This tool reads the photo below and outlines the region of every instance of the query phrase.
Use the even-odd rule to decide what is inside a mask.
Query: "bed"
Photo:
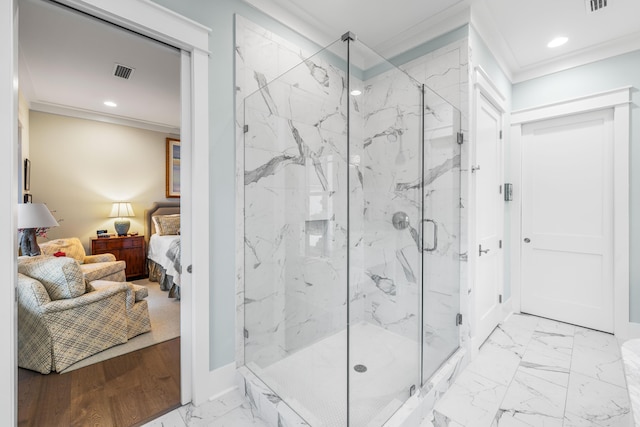
[[[168,298],[180,299],[180,281],[181,271],[180,248],[180,204],[173,202],[155,202],[151,208],[145,211],[145,239],[147,239],[147,264],[149,275],[149,280],[159,282],[161,290],[168,291]]]

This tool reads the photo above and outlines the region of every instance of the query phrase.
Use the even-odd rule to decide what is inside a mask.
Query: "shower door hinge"
[[[243,127],[243,131],[244,133],[248,133],[249,129],[249,125],[246,125],[246,123]]]
[[[458,132],[457,135],[457,142],[459,145],[463,144],[464,140],[463,134],[462,132]]]
[[[502,300],[503,298],[501,294],[498,295],[498,300],[500,304],[502,304]]]
[[[243,329],[244,338],[247,339],[249,338],[249,333],[247,329],[245,329],[247,328]]]
[[[462,314],[460,313],[459,312],[456,316],[456,326],[458,326],[462,325]]]
[[[502,240],[499,240],[499,248],[502,249]]]
[[[503,138],[503,134],[501,129],[499,132],[499,139],[502,139]]]

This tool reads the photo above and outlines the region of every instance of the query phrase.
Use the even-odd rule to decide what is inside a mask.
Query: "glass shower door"
[[[459,346],[459,333],[457,323],[457,315],[460,310],[460,183],[461,147],[456,138],[460,129],[460,112],[430,89],[425,87],[424,128],[424,157],[425,161],[424,178],[423,255],[424,264],[423,331],[423,382],[426,382]]]

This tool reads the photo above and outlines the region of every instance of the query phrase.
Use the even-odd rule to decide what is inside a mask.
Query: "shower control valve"
[[[395,229],[399,230],[403,230],[410,226],[409,219],[409,217],[405,212],[399,211],[395,213],[394,213],[392,217],[392,223]]]

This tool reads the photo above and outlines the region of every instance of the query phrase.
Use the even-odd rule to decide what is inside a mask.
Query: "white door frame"
[[[515,312],[520,312],[521,304],[521,264],[522,224],[521,220],[522,208],[521,187],[522,189],[522,126],[531,122],[609,108],[614,109],[614,139],[613,158],[614,166],[613,189],[613,251],[614,263],[613,267],[614,293],[614,333],[618,338],[628,339],[631,328],[629,316],[629,159],[630,105],[630,86],[609,91],[546,105],[513,112],[511,118],[511,160],[514,189],[513,207],[511,214],[512,237],[511,242],[512,253],[511,274],[513,308]]]
[[[182,49],[181,62],[182,117],[181,138],[184,152],[190,155],[190,174],[185,177],[191,191],[182,190],[183,216],[190,218],[190,228],[205,236],[209,236],[209,188],[208,43],[209,29],[155,3],[143,0],[57,0],[76,9]],[[0,180],[0,196],[11,209],[0,210],[0,220],[5,226],[0,228],[0,257],[3,261],[2,280],[10,290],[2,300],[1,336],[6,344],[0,354],[0,379],[6,399],[0,404],[0,425],[15,425],[17,417],[17,312],[15,306],[15,286],[9,285],[17,280],[17,247],[16,216],[17,185],[19,169],[17,162],[18,85],[17,72],[18,5],[16,0],[1,1],[0,56],[10,59],[0,65],[0,127],[4,136],[6,152],[1,158],[0,168],[5,174],[5,179]],[[192,253],[191,264],[195,265],[191,279],[193,285],[182,290],[182,304],[190,307],[181,318],[181,402],[203,403],[211,394],[209,359],[209,293],[210,275],[208,239],[192,239],[190,235],[182,240],[192,243],[182,247],[185,260]],[[201,179],[190,179],[197,176]]]
[[[17,425],[17,318],[15,284],[17,280],[17,220],[18,176],[19,172],[18,161],[18,89],[17,85],[18,49],[18,21],[16,0],[0,1],[0,56],[6,59],[0,63],[0,130],[6,154],[0,157],[0,169],[4,174],[0,182],[0,197],[4,202],[5,209],[0,209],[0,224],[4,224],[0,229],[0,258],[2,262],[0,270],[0,281],[5,287],[4,297],[0,299],[0,336],[4,345],[0,346],[0,379],[1,395],[5,397],[0,400],[0,424],[10,426]]]
[[[506,98],[500,91],[485,71],[480,66],[476,66],[473,75],[474,82],[472,118],[471,126],[474,144],[472,165],[475,165],[477,145],[476,141],[477,135],[477,118],[475,113],[477,109],[480,97],[483,96],[498,110],[502,118],[501,122],[503,137],[501,146],[502,152],[502,159],[504,159],[504,154],[506,130],[506,115],[507,109]],[[475,355],[479,347],[482,343],[477,334],[477,327],[476,323],[477,315],[475,294],[477,281],[477,252],[478,244],[477,231],[474,219],[471,223],[471,237],[468,255],[472,280],[471,289],[473,290],[472,295],[473,304],[471,305],[472,311],[470,318],[474,320],[471,325],[472,347],[472,354]],[[471,199],[470,208],[470,218],[477,218],[477,212],[476,189],[475,180],[472,179],[470,195]],[[504,287],[504,277],[503,273],[504,265],[504,255],[501,251],[499,263],[501,286]],[[502,161],[502,169],[500,172],[500,176],[504,177],[504,161]]]

